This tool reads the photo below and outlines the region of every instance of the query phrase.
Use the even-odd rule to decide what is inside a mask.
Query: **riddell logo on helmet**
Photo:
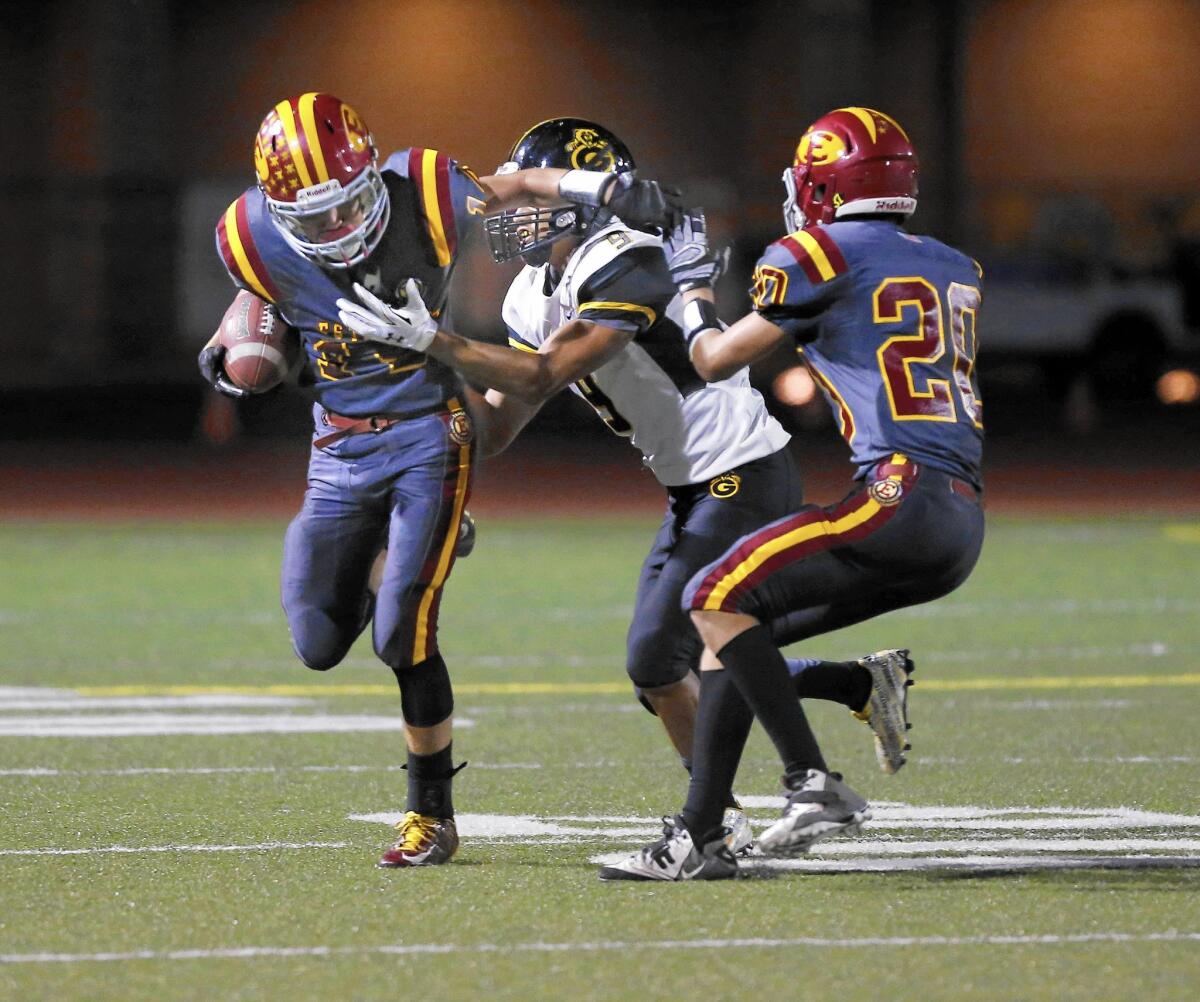
[[[296,204],[303,205],[316,201],[321,201],[327,196],[342,189],[341,183],[335,178],[320,184],[299,190],[296,195]]]
[[[914,203],[913,199],[905,197],[876,199],[873,211],[882,213],[893,212],[910,212],[914,207]]]

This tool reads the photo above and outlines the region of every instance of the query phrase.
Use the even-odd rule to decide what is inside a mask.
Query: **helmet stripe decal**
[[[235,272],[252,291],[261,298],[273,303],[277,300],[278,294],[265,269],[252,238],[245,214],[245,195],[230,205],[218,226],[218,238],[221,244],[222,254],[231,273]]]
[[[896,129],[906,142],[910,141],[906,132],[895,119],[882,112],[875,111],[874,113],[889,123]]]
[[[847,107],[836,110],[854,115],[864,126],[868,131],[871,141],[874,142],[877,140],[877,131],[875,122],[870,111],[864,108],[858,107]]]
[[[868,131],[872,142],[877,141],[877,128],[874,120],[876,116],[894,127],[905,141],[910,141],[906,132],[895,119],[886,114],[873,109],[868,109],[860,107],[846,107],[837,109],[836,112],[843,112],[851,114],[860,120]]]
[[[299,101],[299,106],[301,121],[307,141],[308,150],[312,158],[317,176],[317,183],[327,181],[331,178],[326,164],[321,142],[321,134],[317,128],[314,111],[315,102],[318,95],[315,91],[302,95]]]
[[[276,110],[284,127],[293,163],[296,167],[302,187],[310,187],[313,183],[302,146],[299,141],[296,124],[290,101],[285,100],[276,105]]]

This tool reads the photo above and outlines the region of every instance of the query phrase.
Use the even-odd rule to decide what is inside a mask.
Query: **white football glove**
[[[702,209],[693,209],[684,213],[681,222],[664,237],[663,252],[673,279],[679,291],[685,292],[695,288],[711,288],[728,266],[730,248],[711,249],[708,242],[706,221]]]
[[[420,294],[416,281],[410,278],[405,284],[406,304],[398,307],[389,306],[360,284],[355,282],[353,289],[361,304],[343,298],[336,300],[341,323],[366,339],[419,352],[426,351],[438,330],[437,322],[431,316]]]

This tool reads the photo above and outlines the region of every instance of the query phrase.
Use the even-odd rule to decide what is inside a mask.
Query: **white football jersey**
[[[663,486],[677,486],[703,482],[745,463],[776,452],[788,442],[790,436],[768,412],[761,396],[750,384],[746,368],[721,382],[705,383],[692,369],[682,332],[682,301],[670,280],[658,237],[613,222],[583,242],[569,259],[557,287],[546,293],[548,266],[524,268],[514,279],[502,306],[512,348],[536,352],[555,330],[576,317],[636,333],[633,339],[616,356],[572,387],[617,434],[629,437]]]

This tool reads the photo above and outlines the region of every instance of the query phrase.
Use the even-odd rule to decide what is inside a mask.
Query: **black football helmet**
[[[496,175],[524,169],[547,167],[617,173],[632,173],[637,169],[632,156],[624,143],[606,128],[593,122],[577,118],[556,118],[539,123],[525,133],[514,145],[506,162],[496,169]],[[493,258],[501,263],[519,255],[527,264],[538,266],[549,261],[551,243],[566,236],[587,234],[606,225],[612,214],[608,209],[564,203],[552,208],[534,207],[509,210],[487,217],[485,225]]]

